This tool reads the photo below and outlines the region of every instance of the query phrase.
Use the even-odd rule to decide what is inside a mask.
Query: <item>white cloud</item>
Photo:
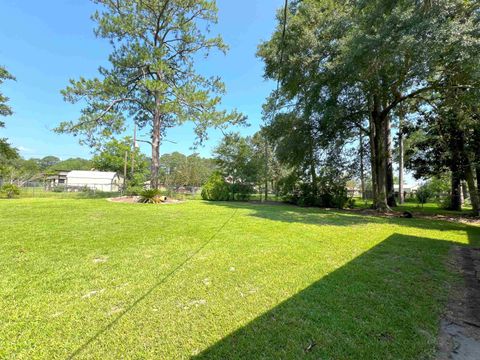
[[[22,152],[27,153],[34,153],[35,151],[36,150],[32,149],[22,146],[18,146],[17,148]]]

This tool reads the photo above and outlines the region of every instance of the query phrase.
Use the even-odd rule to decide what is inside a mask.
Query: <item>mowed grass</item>
[[[450,286],[459,280],[449,265],[449,252],[453,245],[479,244],[480,229],[462,224],[416,219],[388,219],[362,216],[352,213],[298,208],[285,205],[270,206],[236,203],[212,203],[192,201],[176,205],[148,205],[113,203],[100,199],[21,199],[0,201],[0,358],[43,359],[71,358],[106,359],[130,358],[175,359],[425,359],[434,357],[438,325]]]

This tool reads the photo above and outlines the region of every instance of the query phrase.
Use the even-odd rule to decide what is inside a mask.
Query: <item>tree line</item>
[[[421,1],[365,0],[360,2],[304,0],[290,2],[285,12],[279,12],[277,29],[269,40],[259,45],[258,55],[265,63],[265,76],[278,82],[278,88],[273,91],[264,108],[266,130],[279,158],[290,170],[295,189],[314,201],[325,192],[325,188],[336,182],[343,186],[344,176],[355,170],[351,159],[361,167],[361,178],[365,181],[363,174],[368,168],[375,208],[385,211],[395,205],[393,135],[398,136],[400,170],[404,165],[419,177],[438,176],[448,172],[451,177],[451,209],[459,209],[460,182],[466,180],[474,212],[479,213],[478,192],[480,183],[478,90],[479,86],[480,14],[478,1],[449,0]],[[404,155],[404,144],[410,145]],[[352,148],[359,149],[352,155]]]

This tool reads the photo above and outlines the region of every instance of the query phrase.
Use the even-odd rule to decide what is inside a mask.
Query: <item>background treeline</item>
[[[394,159],[397,158],[400,180],[405,166],[419,178],[450,176],[450,184],[448,207],[457,211],[460,207],[461,183],[465,182],[472,207],[479,214],[478,190],[480,186],[480,114],[478,105],[480,81],[480,25],[479,1],[469,0],[403,1],[384,0],[348,1],[291,1],[285,14],[279,11],[278,26],[271,39],[259,45],[258,56],[265,61],[265,76],[278,82],[278,89],[273,91],[264,108],[265,131],[278,159],[290,173],[283,181],[283,191],[299,202],[315,205],[324,205],[342,192],[348,178],[358,175],[364,188],[370,182],[374,207],[383,211],[396,204],[395,189]]]
[[[55,156],[48,156],[41,158],[24,159],[17,154],[3,161],[0,167],[0,178],[4,182],[22,186],[28,183],[42,183],[48,176],[56,174],[60,171],[83,170],[92,170],[116,172],[123,175],[126,168],[127,185],[131,191],[139,191],[144,187],[148,187],[148,180],[150,179],[151,159],[142,154],[139,148],[132,146],[132,139],[125,138],[121,140],[112,139],[100,148],[91,159],[73,158],[62,160]],[[216,164],[213,159],[203,158],[197,154],[185,155],[178,152],[161,155],[161,165],[159,181],[162,186],[171,189],[177,189],[181,187],[197,188],[202,186],[216,169]]]

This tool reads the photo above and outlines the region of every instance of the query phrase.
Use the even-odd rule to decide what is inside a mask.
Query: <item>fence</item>
[[[106,184],[89,184],[85,186],[69,186],[64,184],[60,184],[53,186],[49,181],[29,181],[27,182],[14,182],[20,189],[20,197],[25,198],[106,198],[124,195],[139,195],[141,189],[135,189],[135,193],[130,193],[130,190],[110,191],[110,185]],[[161,187],[160,192],[168,197],[182,199],[200,199],[200,187],[181,186],[179,187],[170,186],[168,187]],[[0,187],[5,183],[10,182],[0,180]]]
[[[123,193],[120,191],[108,191],[111,186],[104,184],[88,184],[88,186],[73,186],[59,185],[52,187],[48,182],[40,181],[29,181],[27,182],[14,182],[20,189],[20,197],[27,198],[102,198],[118,196]],[[7,182],[0,180],[0,186]]]

